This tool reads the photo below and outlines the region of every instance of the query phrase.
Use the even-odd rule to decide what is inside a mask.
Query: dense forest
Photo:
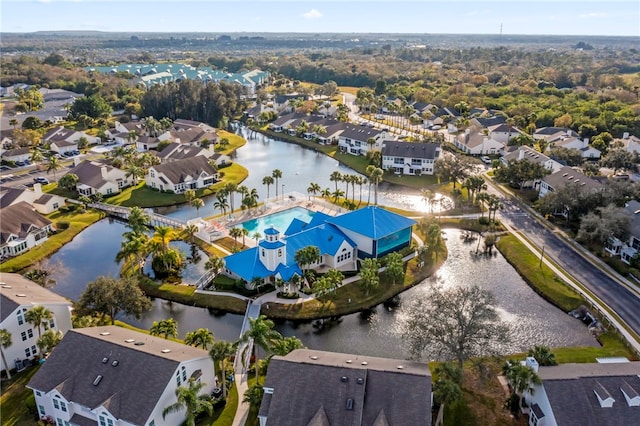
[[[451,49],[384,45],[343,50],[339,52],[309,52],[284,55],[268,52],[252,55],[221,55],[193,58],[188,61],[193,66],[207,66],[232,72],[257,68],[272,72],[276,79],[289,79],[319,84],[332,80],[342,86],[369,87],[379,95],[441,106],[458,106],[463,113],[477,107],[498,110],[512,118],[519,127],[531,131],[536,128],[554,125],[573,128],[586,138],[606,132],[618,138],[626,131],[640,136],[640,53],[635,49],[594,49],[582,42],[581,47],[559,51],[552,49],[525,49],[502,47]],[[111,104],[114,110],[123,109],[141,114],[158,116],[163,110],[170,116],[205,120],[236,112],[243,106],[232,100],[233,92],[229,87],[206,87],[199,83],[178,84],[146,92],[131,85],[130,75],[106,75],[86,72],[74,65],[75,61],[60,54],[50,54],[44,60],[26,56],[2,57],[1,74],[3,85],[21,82],[47,87],[60,87],[89,95],[98,94]]]

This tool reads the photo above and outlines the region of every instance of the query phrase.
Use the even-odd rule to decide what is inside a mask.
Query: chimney
[[[35,183],[33,187],[35,195],[38,198],[42,196],[42,187],[40,183]]]
[[[518,160],[520,160],[524,159],[525,155],[524,149],[521,148],[519,149]]]
[[[106,180],[107,178],[107,168],[106,166],[102,166],[100,167],[101,173],[102,178]]]
[[[624,132],[623,135],[623,139],[628,139],[630,135],[629,132]]]

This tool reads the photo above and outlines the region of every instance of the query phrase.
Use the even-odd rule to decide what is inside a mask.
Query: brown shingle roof
[[[52,222],[46,218],[35,212],[29,204],[25,202],[21,202],[14,205],[2,209],[2,219],[0,222],[0,239],[2,243],[6,242],[10,235],[17,235],[22,238],[26,236],[31,228],[34,226],[39,229],[49,226]]]
[[[188,158],[158,165],[152,167],[157,173],[165,175],[171,182],[173,184],[184,182],[187,176],[189,176],[195,179],[204,172],[208,175],[216,175],[216,169],[210,165],[205,157],[201,156],[195,156],[197,157]]]

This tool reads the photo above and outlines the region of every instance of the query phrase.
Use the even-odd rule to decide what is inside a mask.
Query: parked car
[[[481,159],[482,162],[489,165],[490,163],[491,165],[492,161],[488,156],[482,156]]]
[[[23,161],[17,161],[14,163],[18,166],[24,166],[25,164],[25,162]]]
[[[44,185],[49,184],[49,180],[45,177],[39,176],[41,177],[34,177],[33,179],[35,183],[39,183]]]

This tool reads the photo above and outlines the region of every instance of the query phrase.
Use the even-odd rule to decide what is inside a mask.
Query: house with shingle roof
[[[434,172],[434,165],[436,160],[440,157],[441,149],[440,144],[415,142],[388,141],[384,141],[381,148],[382,160],[382,168],[385,170],[393,170],[394,173],[412,175],[432,175]]]
[[[472,155],[487,155],[496,154],[504,149],[505,144],[497,141],[485,134],[480,132],[475,128],[467,128],[464,133],[459,135],[454,138],[454,145],[465,153]]]
[[[603,185],[598,181],[589,177],[578,171],[568,166],[564,166],[557,171],[551,174],[546,176],[541,180],[539,193],[539,197],[542,197],[550,193],[558,190],[568,185],[576,185],[588,191],[594,191],[602,189]]]
[[[488,127],[488,136],[493,139],[506,145],[509,140],[522,134],[523,132],[515,126],[511,126],[504,123],[500,123]]]
[[[552,172],[560,170],[563,166],[562,164],[528,146],[520,146],[506,154],[500,159],[505,166],[511,161],[520,161],[526,159],[531,162],[540,164]]]
[[[18,255],[25,252],[47,240],[49,232],[53,230],[52,222],[48,219],[33,210],[33,209],[26,201],[22,201],[2,209],[2,220],[0,220],[0,254],[3,258]]]
[[[568,128],[552,127],[543,127],[536,130],[532,135],[534,140],[538,140],[543,139],[549,144],[564,138],[573,137],[578,137],[579,135],[574,131]]]
[[[640,362],[599,362],[583,364],[563,364],[555,366],[538,367],[537,371],[542,383],[534,386],[533,393],[526,393],[525,398],[528,408],[529,426],[603,426],[636,425],[640,423]]]
[[[366,156],[367,152],[372,151],[380,151],[383,141],[388,139],[389,135],[386,130],[379,130],[365,126],[356,126],[352,124],[346,123],[344,129],[339,135],[338,140],[339,149],[343,152],[355,155]],[[374,142],[372,144],[368,143],[370,139]]]
[[[629,219],[629,233],[628,238],[624,241],[614,237],[609,238],[604,248],[606,252],[613,256],[619,256],[623,262],[630,264],[637,252],[640,251],[640,202],[633,200],[628,200],[622,209]]]
[[[264,385],[264,394],[258,415],[260,426],[301,425],[347,425],[356,426],[431,425],[432,389],[430,369],[427,364],[409,361],[304,349],[297,349],[285,356],[274,356],[270,361]]]
[[[601,151],[589,145],[589,138],[582,139],[575,137],[567,137],[565,138],[561,138],[553,142],[547,149],[550,150],[553,148],[559,147],[569,149],[574,149],[580,152],[581,157],[584,159],[599,159],[601,155]]]
[[[78,181],[76,187],[77,192],[81,195],[90,196],[97,193],[108,195],[114,194],[119,192],[124,188],[132,184],[124,171],[106,164],[96,161],[85,160],[78,164],[67,173],[78,175]]]
[[[198,156],[202,156],[208,159],[212,157],[215,153],[214,146],[210,144],[208,148],[203,148],[197,145],[183,144],[177,142],[173,142],[168,145],[159,152],[156,155],[162,163],[170,162]]]
[[[149,167],[146,177],[146,185],[152,188],[162,191],[171,191],[175,193],[181,193],[189,189],[196,189],[205,188],[215,183],[219,180],[219,175],[217,170],[211,165],[206,157],[202,156],[194,156]]]
[[[6,150],[0,150],[1,154],[0,155],[3,161],[11,161],[16,162],[21,161],[23,162],[29,160],[31,156],[31,148],[27,147],[22,147]]]
[[[116,326],[103,326],[69,330],[26,386],[33,391],[40,416],[50,416],[59,424],[90,425],[106,425],[173,426],[182,424],[186,417],[185,409],[163,416],[163,410],[177,401],[175,392],[178,387],[187,387],[190,379],[204,384],[202,394],[209,394],[215,386],[215,375],[213,362],[207,351],[158,337]]]
[[[100,142],[100,139],[96,137],[87,135],[86,133],[66,128],[61,126],[50,129],[42,138],[42,143],[51,145],[51,149],[61,154],[69,151],[73,151],[78,149],[77,145],[79,140],[84,137],[91,144],[95,144]]]
[[[42,192],[42,186],[39,182],[33,185],[33,190],[28,189],[0,187],[0,210],[23,201],[26,202],[39,213],[44,215],[52,213],[65,204],[65,198],[54,194],[47,194]]]
[[[52,319],[44,321],[41,327],[41,332],[51,329],[65,333],[72,328],[71,318],[72,302],[32,281],[25,278],[21,274],[9,273],[0,273],[0,329],[5,329],[11,333],[13,343],[3,350],[8,366],[4,366],[4,361],[0,358],[0,370],[5,370],[6,368],[19,370],[26,364],[24,360],[31,360],[40,352],[36,342],[39,337],[38,329],[32,324],[26,321],[25,315],[27,311],[36,306],[45,306],[53,315]]]

